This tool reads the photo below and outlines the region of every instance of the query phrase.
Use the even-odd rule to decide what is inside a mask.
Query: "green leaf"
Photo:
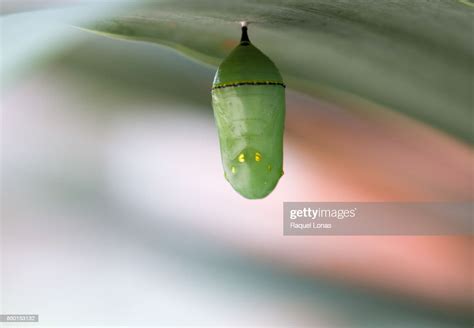
[[[467,142],[472,142],[472,84],[474,44],[472,40],[474,8],[470,0],[397,0],[328,0],[310,1],[296,0],[286,1],[222,0],[216,1],[206,0],[168,1],[143,2],[136,7],[129,8],[121,14],[98,22],[86,28],[108,36],[159,43],[173,48],[201,62],[217,66],[236,44],[240,36],[238,21],[250,21],[249,33],[251,41],[276,63],[289,87],[320,97],[327,97],[333,100],[364,99],[403,113],[436,127]],[[210,86],[212,81],[202,81]]]

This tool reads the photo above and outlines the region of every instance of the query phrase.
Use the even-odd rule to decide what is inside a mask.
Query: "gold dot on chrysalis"
[[[268,171],[271,171],[272,170],[272,166],[270,165],[267,166]]]
[[[236,169],[233,165],[231,168],[231,171],[234,175],[236,173]]]
[[[242,163],[245,162],[245,156],[242,152],[238,157],[238,161]]]
[[[258,152],[256,152],[255,155],[255,161],[259,162],[260,160],[261,162],[261,154]]]

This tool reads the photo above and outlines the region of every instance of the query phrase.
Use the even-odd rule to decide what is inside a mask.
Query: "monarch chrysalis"
[[[243,24],[240,44],[228,55],[220,65],[216,73],[212,88],[212,103],[218,131],[221,155],[225,178],[229,181],[235,190],[245,197],[251,199],[264,198],[273,190],[283,173],[283,135],[285,115],[285,85],[277,68],[273,62],[250,42],[247,33],[247,26]]]

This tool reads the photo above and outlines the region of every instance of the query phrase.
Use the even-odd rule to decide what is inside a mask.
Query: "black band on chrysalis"
[[[231,87],[235,87],[252,85],[256,86],[269,85],[275,85],[280,86],[286,89],[286,85],[282,82],[268,81],[244,81],[242,82],[238,82],[230,83],[219,85],[212,87],[212,90],[227,88]]]
[[[242,26],[242,33],[240,43],[240,45],[249,45],[250,43],[250,42],[247,31],[247,26]]]

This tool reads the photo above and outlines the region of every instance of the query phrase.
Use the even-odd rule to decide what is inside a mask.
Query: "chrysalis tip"
[[[240,44],[245,46],[250,44],[250,42],[247,31],[247,23],[246,21],[242,21],[241,24],[242,28],[241,26],[242,33],[241,37]]]

